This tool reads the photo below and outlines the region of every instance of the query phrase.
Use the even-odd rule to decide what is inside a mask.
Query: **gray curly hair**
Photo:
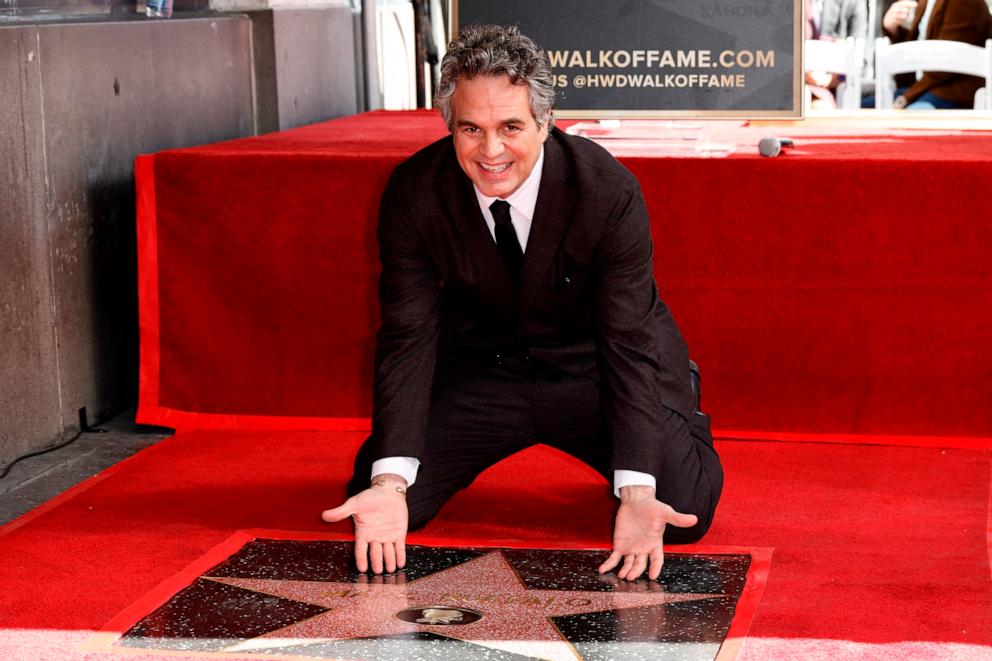
[[[441,62],[441,76],[433,104],[439,109],[450,131],[454,131],[454,115],[452,100],[458,80],[462,78],[471,79],[480,76],[507,76],[513,85],[525,85],[529,87],[531,112],[539,128],[547,121],[549,130],[554,120],[552,112],[555,99],[552,71],[546,55],[531,39],[521,34],[516,26],[473,25],[464,27],[458,37],[449,44],[447,53]]]

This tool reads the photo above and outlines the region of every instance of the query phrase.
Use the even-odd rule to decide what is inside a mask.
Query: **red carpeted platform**
[[[988,351],[992,296],[988,249],[992,242],[992,133],[972,131],[884,131],[846,126],[754,127],[720,123],[708,125],[709,140],[739,144],[738,151],[726,159],[630,157],[620,159],[639,177],[652,215],[658,283],[703,370],[707,406],[724,436],[835,439],[839,434],[873,435],[877,441],[940,436],[936,444],[986,445],[992,436],[992,352]],[[138,160],[142,347],[140,419],[179,428],[363,428],[370,410],[372,337],[377,323],[375,218],[380,190],[395,163],[446,132],[436,114],[377,112],[261,137],[145,156]],[[788,131],[798,148],[778,159],[761,158],[754,147],[760,136]]]
[[[765,589],[739,659],[798,658],[935,658],[983,659],[992,654],[992,586],[988,551],[990,451],[737,441],[717,444],[727,468],[726,490],[713,528],[704,541],[707,547],[771,546],[773,555]],[[342,432],[199,431],[180,434],[140,454],[0,530],[0,659],[108,659],[76,649],[119,613],[240,529],[347,532],[347,526],[328,526],[317,521],[319,512],[342,497],[350,459],[363,434]],[[436,541],[539,544],[546,539],[601,548],[609,542],[613,500],[605,483],[571,458],[540,446],[514,457],[483,475],[471,489],[460,494],[422,533]]]

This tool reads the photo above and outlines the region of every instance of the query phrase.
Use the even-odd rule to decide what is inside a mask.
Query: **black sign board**
[[[553,67],[559,94],[556,114],[561,117],[801,117],[802,2],[795,0],[452,0],[452,24],[456,31],[469,24],[516,25],[546,51]]]

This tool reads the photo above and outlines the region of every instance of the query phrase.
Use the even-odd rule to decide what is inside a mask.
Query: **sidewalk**
[[[133,409],[84,433],[65,447],[19,461],[0,482],[0,526],[7,523],[69,488],[145,448],[172,435],[169,429],[135,424]]]

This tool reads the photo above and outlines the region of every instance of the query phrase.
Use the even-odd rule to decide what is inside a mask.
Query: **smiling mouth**
[[[506,171],[512,164],[512,162],[498,165],[489,165],[480,162],[479,165],[484,171],[491,173],[498,174]]]

